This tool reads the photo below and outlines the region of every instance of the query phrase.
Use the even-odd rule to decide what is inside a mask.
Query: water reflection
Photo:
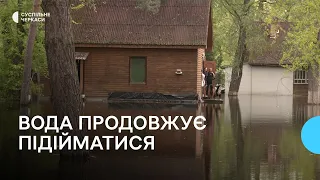
[[[135,151],[131,150],[107,151],[92,151],[90,161],[65,161],[60,159],[59,154],[54,154],[18,151],[18,137],[22,132],[18,132],[18,120],[19,110],[5,109],[0,109],[0,167],[1,179],[79,179],[124,179],[133,178],[158,180],[183,179],[202,179],[207,180],[220,179],[252,180],[265,179],[304,179],[308,180],[315,179],[320,179],[320,162],[318,157],[310,154],[303,146],[300,139],[300,131],[303,124],[310,116],[317,115],[317,107],[307,105],[304,99],[292,99],[292,97],[242,96],[238,98],[226,98],[224,105],[203,104],[196,106],[149,105],[121,104],[109,104],[94,102],[85,104],[85,115],[119,116],[158,115],[170,116],[183,115],[186,119],[190,116],[203,115],[208,120],[204,122],[207,126],[204,131],[198,131],[191,127],[186,130],[172,131],[167,130],[161,131],[136,131],[138,136],[155,135],[155,151]],[[52,115],[52,106],[48,103],[39,103],[32,106],[29,111],[24,110],[24,113]],[[118,135],[117,132],[111,132],[100,126],[97,131],[88,131],[89,136]],[[28,131],[23,133],[40,135],[41,132]],[[129,132],[122,135],[132,136]],[[183,123],[178,123],[178,127],[182,127]]]

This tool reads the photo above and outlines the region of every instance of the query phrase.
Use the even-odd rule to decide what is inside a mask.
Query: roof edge
[[[206,49],[208,45],[209,27],[210,29],[209,25],[210,27],[210,21],[212,21],[212,9],[211,5],[212,6],[211,2],[213,1],[209,0],[207,1],[209,1],[208,6],[208,11],[207,15],[208,21],[206,25],[206,40],[207,38],[206,43]]]
[[[253,66],[257,66],[272,67],[281,67],[285,65],[292,65],[290,64],[269,64],[255,63],[248,63],[248,65]]]
[[[161,48],[166,49],[164,48],[175,49],[191,49],[206,48],[206,45],[118,45],[102,44],[98,44],[80,43],[75,43],[75,47],[77,48],[82,47],[94,47],[101,48],[99,47],[114,48]]]

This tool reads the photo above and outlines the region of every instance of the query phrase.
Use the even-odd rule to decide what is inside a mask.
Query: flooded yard
[[[189,126],[188,130],[139,131],[139,136],[155,135],[155,151],[135,151],[131,150],[125,151],[92,151],[90,159],[85,162],[73,162],[59,161],[59,154],[38,153],[29,151],[18,151],[19,137],[18,122],[19,110],[9,109],[1,109],[0,114],[0,179],[22,179],[26,180],[47,179],[96,179],[145,179],[156,180],[185,179],[221,180],[225,179],[246,180],[288,179],[293,180],[297,179],[314,180],[320,179],[320,162],[318,158],[307,151],[301,143],[300,132],[303,124],[310,117],[314,115],[303,99],[294,99],[290,96],[241,96],[237,99],[225,97],[225,104],[217,105],[210,104],[197,106],[176,105],[120,104],[109,104],[97,102],[86,102],[84,115],[97,115],[134,116],[141,115],[145,116],[156,115],[172,116],[183,115],[186,119],[190,116],[203,115],[207,118],[205,130],[199,131]],[[31,115],[52,115],[52,110],[49,103],[34,103],[30,109]],[[88,134],[91,136],[117,135],[102,128]]]

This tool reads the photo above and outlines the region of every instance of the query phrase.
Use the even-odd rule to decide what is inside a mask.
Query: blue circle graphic
[[[320,154],[320,116],[316,116],[308,120],[304,125],[301,131],[301,138],[302,142],[306,149],[315,154]]]

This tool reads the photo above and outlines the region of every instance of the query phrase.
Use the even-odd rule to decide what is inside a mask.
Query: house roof
[[[289,25],[291,25],[287,22],[280,22],[279,24],[278,22],[279,28],[279,32],[276,39],[275,40],[268,37],[268,40],[266,41],[270,42],[270,47],[265,51],[257,56],[251,57],[248,63],[248,64],[258,66],[274,66],[287,65],[291,64],[290,62],[286,61],[282,63],[280,62],[282,57],[282,46],[284,42],[286,34],[289,29]],[[271,45],[272,41],[274,44]],[[270,28],[270,27],[271,26],[267,27]]]
[[[158,12],[154,13],[150,11],[137,8],[137,0],[95,0],[95,8],[86,7],[72,11],[72,18],[76,23],[73,24],[74,40],[76,44],[132,45],[149,45],[190,46],[206,46],[207,42],[210,8],[210,0],[163,0]]]

